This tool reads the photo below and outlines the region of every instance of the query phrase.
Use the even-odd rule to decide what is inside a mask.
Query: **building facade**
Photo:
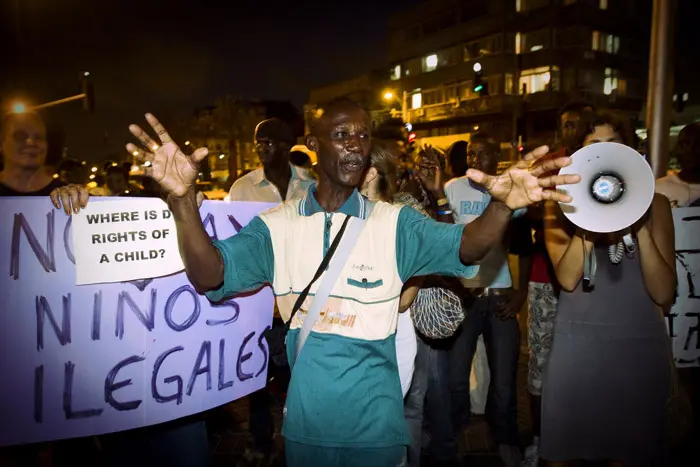
[[[559,108],[569,100],[584,99],[603,107],[627,111],[636,118],[645,102],[651,13],[651,0],[434,0],[426,1],[397,13],[390,19],[387,70],[367,76],[362,83],[363,92],[383,102],[370,107],[379,115],[386,115],[388,106],[410,123],[419,141],[435,143],[466,139],[477,130],[493,134],[506,147],[517,147],[520,142],[527,147],[553,142]],[[514,150],[506,157],[516,157]]]
[[[556,127],[557,110],[566,102],[573,99],[586,99],[602,107],[638,112],[645,101],[650,18],[650,2],[639,0],[444,0],[425,3],[396,15],[391,21],[389,40],[389,78],[382,85],[404,96],[401,108],[419,138],[487,131],[503,142],[523,141],[530,146],[550,141]]]

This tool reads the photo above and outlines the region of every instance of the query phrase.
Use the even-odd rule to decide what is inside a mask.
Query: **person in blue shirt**
[[[506,467],[516,467],[521,459],[517,421],[517,364],[520,346],[519,326],[516,316],[527,296],[527,283],[521,280],[518,287],[514,288],[509,266],[507,245],[496,243],[481,261],[478,276],[462,279],[462,284],[468,291],[472,298],[467,314],[450,352],[450,363],[453,397],[453,423],[458,431],[470,414],[470,374],[479,336],[483,335],[491,378],[488,391],[487,414],[494,439],[498,445],[500,457]],[[444,188],[457,223],[468,224],[480,218],[494,199],[487,188],[474,182],[470,177],[459,177],[451,180]],[[478,133],[471,136],[466,152],[468,166],[487,174],[496,175],[500,155],[498,142],[491,136],[485,133]],[[520,256],[519,271],[525,271],[529,269],[528,257]],[[529,231],[510,229],[508,236],[519,235],[529,236]],[[518,218],[526,212],[519,209],[513,216]],[[519,278],[527,278],[523,273]]]
[[[570,198],[553,190],[556,185],[579,182],[579,176],[546,176],[553,170],[571,164],[568,158],[541,160],[548,148],[539,148],[501,176],[491,176],[478,171],[468,171],[469,178],[487,187],[494,199],[481,217],[465,226],[439,223],[410,208],[376,202],[368,215],[368,200],[356,191],[368,165],[371,142],[371,124],[368,112],[350,99],[337,99],[316,109],[305,144],[318,155],[319,181],[302,200],[290,200],[256,217],[235,236],[214,243],[203,228],[194,192],[200,163],[208,156],[204,147],[189,155],[184,154],[157,120],[148,113],[146,117],[161,141],[157,143],[137,125],[129,128],[147,150],[129,143],[127,150],[152,163],[146,172],[168,192],[168,202],[176,223],[181,256],[192,285],[215,301],[271,283],[283,319],[290,320],[291,305],[309,282],[341,225],[349,216],[368,220],[299,356],[294,358],[299,330],[313,297],[312,293],[292,319],[287,341],[292,373],[284,416],[285,453],[289,467],[315,465],[331,466],[396,467],[404,457],[409,440],[404,418],[394,341],[401,286],[415,275],[474,276],[475,264],[502,237],[514,211],[543,199],[570,202]],[[57,208],[71,199],[58,190],[51,196]]]

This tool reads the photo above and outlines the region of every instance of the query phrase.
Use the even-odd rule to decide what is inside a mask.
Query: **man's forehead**
[[[341,123],[346,123],[367,124],[369,121],[369,115],[362,109],[358,107],[347,105],[339,105],[325,110],[320,118],[328,124],[335,125]]]
[[[473,150],[488,151],[486,150],[493,149],[494,145],[485,140],[473,140],[468,143],[468,149]]]

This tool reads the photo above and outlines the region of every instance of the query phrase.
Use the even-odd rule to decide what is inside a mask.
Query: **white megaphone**
[[[643,216],[649,208],[653,200],[655,188],[654,176],[651,168],[643,156],[630,147],[616,143],[595,143],[576,151],[572,156],[572,164],[560,170],[560,174],[579,174],[582,180],[577,184],[558,187],[558,191],[570,195],[574,200],[570,203],[560,203],[561,210],[573,224],[589,232],[606,233],[621,231],[631,226]]]

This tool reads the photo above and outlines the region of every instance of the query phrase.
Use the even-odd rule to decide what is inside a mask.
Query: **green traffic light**
[[[474,92],[481,92],[479,91],[483,90],[483,85],[479,84],[481,85],[477,85],[474,89]]]

